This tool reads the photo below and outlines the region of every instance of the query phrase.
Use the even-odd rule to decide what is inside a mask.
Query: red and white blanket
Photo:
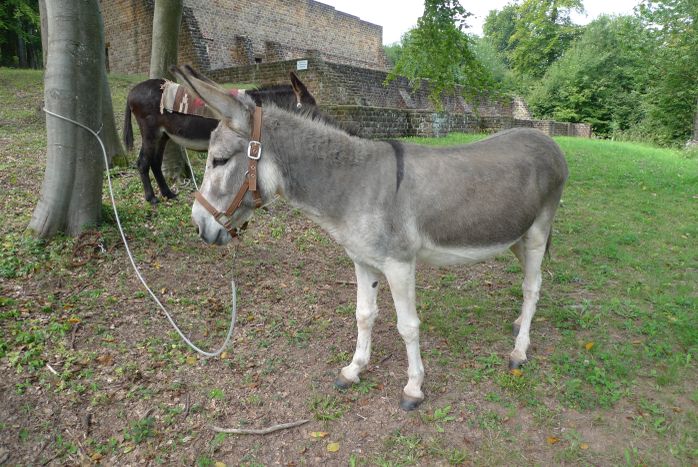
[[[198,116],[209,118],[216,118],[216,116],[204,102],[199,98],[189,93],[185,87],[170,81],[166,80],[161,88],[162,92],[160,107],[160,114],[164,113],[165,111]],[[234,96],[239,94],[243,94],[246,90],[236,89],[231,89],[228,93]]]

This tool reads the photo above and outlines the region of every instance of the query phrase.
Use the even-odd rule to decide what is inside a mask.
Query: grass
[[[365,465],[546,463],[608,465],[692,465],[698,462],[698,367],[698,159],[694,153],[635,144],[557,137],[567,157],[571,173],[555,223],[551,257],[546,260],[541,298],[531,334],[532,359],[519,376],[504,370],[511,346],[510,329],[521,305],[521,272],[513,256],[503,256],[480,268],[420,269],[418,298],[422,329],[427,399],[419,414],[394,414],[394,423],[367,437],[359,451],[340,450],[331,462]],[[254,314],[249,307],[240,315],[241,342],[251,342],[246,352],[220,362],[193,358],[172,334],[151,323],[155,336],[122,339],[120,313],[123,303],[148,303],[128,274],[115,273],[108,283],[91,284],[91,280],[116,262],[118,238],[106,198],[98,240],[106,251],[80,268],[71,267],[76,239],[60,237],[46,243],[25,235],[44,167],[36,163],[45,147],[39,73],[4,69],[0,71],[0,121],[9,125],[0,125],[0,203],[0,365],[7,370],[6,393],[25,401],[38,390],[68,406],[88,406],[103,413],[120,406],[114,394],[131,403],[160,407],[159,415],[135,420],[131,405],[120,414],[120,432],[80,442],[53,434],[52,452],[64,463],[78,463],[77,450],[85,446],[104,456],[133,449],[144,457],[128,457],[133,464],[153,453],[167,462],[210,464],[229,444],[224,438],[207,452],[180,459],[177,450],[205,431],[190,431],[240,407],[255,414],[292,400],[336,439],[352,430],[371,414],[363,404],[397,403],[393,389],[404,383],[404,349],[395,334],[375,336],[374,362],[386,362],[346,393],[325,395],[321,390],[352,357],[354,306],[351,298],[328,309],[323,283],[328,281],[341,294],[333,278],[326,281],[304,257],[315,250],[334,251],[328,237],[317,227],[297,229],[297,211],[258,215],[258,233],[245,237],[245,245],[261,256],[237,259],[244,271],[262,267],[272,280],[255,283],[251,293],[261,298],[264,307]],[[144,209],[140,182],[132,170],[115,169],[121,219],[134,244],[135,258],[151,272],[170,269],[176,280],[164,280],[155,287],[192,322],[209,321],[209,334],[197,333],[197,343],[214,345],[226,330],[221,296],[186,288],[187,256],[198,254],[187,202],[163,202],[155,209]],[[280,346],[295,355],[310,352],[324,370],[312,370],[307,394],[270,395],[254,392],[281,374],[298,372],[293,356],[273,353]],[[1,435],[25,446],[37,442],[39,428],[0,423]],[[111,76],[118,125],[128,88],[143,77]],[[485,136],[455,134],[443,139],[408,139],[419,144],[462,144]],[[318,455],[314,441],[300,440],[293,456]],[[276,260],[276,247],[286,242],[295,253],[298,261]],[[214,377],[207,381],[180,380],[187,371],[204,372],[212,366]],[[248,445],[245,462],[265,458],[264,443]],[[73,346],[74,337],[86,335],[91,328],[92,345]],[[188,410],[170,399],[192,393]],[[332,339],[322,354],[313,343],[327,335]],[[390,302],[384,302],[381,319],[390,321]],[[165,378],[170,385],[155,388],[150,382]],[[287,269],[289,274],[281,286],[274,279]],[[160,319],[144,313],[144,325]],[[42,290],[27,298],[17,291]],[[59,374],[55,378],[46,371],[47,363]],[[352,264],[336,259],[349,273]],[[195,164],[200,172],[203,160],[195,155]],[[183,263],[164,261],[173,254]],[[335,331],[341,322],[346,334]]]

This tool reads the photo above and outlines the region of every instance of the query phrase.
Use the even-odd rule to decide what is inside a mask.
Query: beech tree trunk
[[[175,78],[169,73],[169,67],[177,63],[178,40],[182,17],[183,5],[183,0],[155,0],[153,23],[153,29],[151,55],[149,74],[149,78],[164,78],[170,80]],[[182,148],[170,140],[165,149],[162,167],[164,175],[171,180],[179,180],[188,178],[188,175],[185,156]]]
[[[115,165],[125,167],[128,165],[126,156],[127,152],[119,136],[115,120],[110,89],[105,66],[102,71],[102,94],[101,98],[102,106],[102,120],[103,126],[100,135],[105,146],[110,166]]]
[[[694,142],[698,143],[698,100],[697,98],[696,105],[696,111],[694,115],[694,121],[693,140]]]
[[[41,22],[40,31],[42,46],[42,51],[43,69],[46,69],[48,52],[48,23],[46,9],[46,0],[39,0],[40,24]]]
[[[106,67],[106,50],[104,40],[104,27],[101,12],[99,12],[99,27],[101,36],[102,72],[102,94],[101,98],[102,102],[102,122],[103,126],[100,134],[107,153],[109,165],[127,166],[127,161],[126,157],[127,151],[123,145],[118,133],[113,109],[111,93],[109,85]]]
[[[46,0],[46,15],[48,30],[48,48],[47,65],[44,80],[45,105],[48,110],[75,120],[97,131],[101,127],[104,68],[104,38],[98,0]],[[76,235],[99,222],[102,204],[102,189],[104,162],[100,147],[95,137],[79,126],[46,114],[47,143],[47,163],[40,198],[28,227],[39,236],[45,238],[63,232],[69,235]]]

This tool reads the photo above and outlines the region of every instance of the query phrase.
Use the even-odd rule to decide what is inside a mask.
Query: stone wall
[[[108,70],[114,72],[131,74],[138,73],[148,74],[152,44],[152,20],[154,8],[154,0],[99,0],[104,23]],[[201,34],[198,28],[198,24],[192,13],[191,8],[185,6],[179,35],[178,52],[178,63],[190,63],[202,70],[208,70],[208,59],[205,45],[199,39]]]
[[[451,113],[422,110],[368,107],[367,106],[322,106],[323,111],[337,120],[345,129],[351,129],[360,136],[367,138],[391,138],[409,136],[431,137],[436,136],[444,136],[452,132],[475,133],[493,133],[501,130],[518,127],[536,128],[551,136],[563,136],[592,137],[591,126],[588,124],[516,119],[509,116],[480,116],[470,113]]]
[[[184,0],[183,19],[179,42],[179,63],[188,63],[205,72],[229,67],[303,58],[311,49],[328,61],[375,69],[386,69],[388,63],[382,47],[382,27],[362,20],[357,17],[338,11],[333,7],[314,0]],[[153,0],[100,0],[111,71],[126,73],[148,73],[152,36]]]
[[[320,104],[323,111],[337,120],[342,126],[368,138],[388,138],[404,136],[441,136],[453,132],[492,132],[515,127],[535,127],[552,136],[569,135],[591,137],[590,125],[531,120],[524,102],[510,99],[480,99],[475,103],[468,102],[460,95],[447,97],[442,101],[443,111],[437,111],[429,99],[426,85],[415,92],[405,79],[398,79],[383,87],[387,72],[361,68],[324,61],[318,53],[314,52],[303,58],[305,70],[297,70],[300,61],[292,60],[215,70],[208,75],[218,82],[265,85],[289,83],[289,71],[295,71]]]
[[[260,85],[287,83],[290,70],[296,72],[319,102],[325,105],[351,105],[381,108],[436,110],[428,95],[428,88],[425,83],[415,91],[405,78],[397,78],[387,86],[383,85],[387,76],[387,71],[369,69],[326,61],[318,51],[311,51],[301,60],[290,60],[273,63],[242,66],[216,70],[207,74],[217,82],[236,83],[253,83]],[[451,113],[475,113],[481,116],[512,115],[512,99],[495,100],[483,98],[475,102],[468,102],[460,95],[445,97],[442,102],[442,110]],[[306,69],[298,71],[299,62],[306,62]]]

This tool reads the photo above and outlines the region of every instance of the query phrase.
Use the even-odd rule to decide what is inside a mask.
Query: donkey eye
[[[224,165],[230,160],[228,159],[215,159],[215,157],[212,161],[213,168]]]

